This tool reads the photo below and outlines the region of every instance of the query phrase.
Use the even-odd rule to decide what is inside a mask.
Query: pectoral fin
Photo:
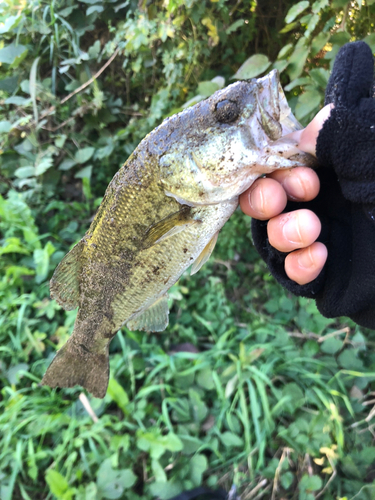
[[[198,272],[201,268],[207,261],[210,257],[213,251],[216,244],[219,232],[216,232],[195,261],[192,266],[190,275],[191,274],[192,275]]]
[[[148,248],[182,231],[187,227],[193,224],[199,223],[201,221],[191,218],[191,207],[183,206],[179,211],[170,215],[149,227],[146,232],[143,242],[144,248]]]
[[[136,330],[147,331],[163,331],[168,326],[169,320],[168,295],[166,294],[161,297],[153,304],[147,309],[140,314],[136,316],[126,324],[127,328],[132,331]]]
[[[79,279],[81,268],[81,253],[83,245],[83,241],[79,241],[63,259],[57,267],[50,282],[50,288],[51,298],[55,299],[65,310],[72,310],[79,306],[79,297],[80,293],[79,286]]]

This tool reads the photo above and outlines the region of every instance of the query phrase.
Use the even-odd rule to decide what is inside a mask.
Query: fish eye
[[[216,104],[215,109],[216,117],[219,122],[225,123],[229,123],[235,120],[239,115],[240,111],[238,106],[236,102],[226,99],[224,99]]]

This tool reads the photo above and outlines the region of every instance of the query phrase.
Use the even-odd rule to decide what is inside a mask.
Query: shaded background
[[[195,277],[185,274],[170,292],[170,327],[160,335],[129,331],[124,327],[111,344],[111,381],[104,401],[87,396],[78,388],[57,391],[38,385],[51,359],[71,333],[76,311],[64,312],[49,296],[48,280],[59,261],[88,228],[110,179],[145,135],[168,116],[208,96],[234,80],[261,76],[273,68],[279,69],[288,100],[298,118],[306,124],[321,107],[332,61],[342,45],[350,40],[365,39],[375,51],[375,1],[282,0],[154,1],[8,1],[0,4],[0,403],[0,500],[21,499],[168,499],[181,491],[204,484],[228,489],[235,483],[242,500],[265,498],[373,499],[375,494],[375,450],[373,434],[375,358],[373,333],[345,320],[326,320],[311,301],[290,296],[275,283],[251,246],[249,219],[237,211],[221,232],[213,257]]]

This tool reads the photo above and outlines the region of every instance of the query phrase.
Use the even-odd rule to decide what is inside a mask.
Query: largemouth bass
[[[280,84],[276,70],[257,80],[236,82],[194,106],[167,119],[144,139],[110,182],[98,211],[88,231],[59,264],[51,280],[51,295],[66,311],[79,307],[72,336],[57,353],[42,381],[43,385],[69,387],[79,384],[97,397],[104,398],[109,380],[109,343],[123,324],[131,330],[162,331],[168,326],[167,291],[191,264],[193,273],[197,272],[210,256],[220,230],[238,206],[238,197],[261,175],[278,169],[311,164],[311,157],[300,152],[291,142],[281,139],[284,135],[301,127],[292,114]]]

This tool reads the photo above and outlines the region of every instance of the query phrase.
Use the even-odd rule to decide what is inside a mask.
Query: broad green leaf
[[[53,160],[51,156],[45,156],[45,157],[41,159],[39,163],[35,166],[35,175],[37,176],[41,175],[47,171],[47,170],[53,166]]]
[[[331,35],[328,33],[321,32],[312,40],[311,45],[311,52],[314,56],[320,52],[324,47],[327,43]]]
[[[59,166],[59,170],[64,170],[62,171],[69,170],[74,166],[78,163],[74,160],[68,159],[64,159]]]
[[[105,6],[97,4],[89,7],[86,11],[86,16],[88,16],[93,13],[96,12],[101,13],[99,12],[103,12]]]
[[[2,121],[0,121],[0,133],[8,133],[11,129],[12,127],[12,123],[10,121],[4,120]]]
[[[314,14],[318,14],[318,13],[329,5],[329,0],[317,0],[313,3],[312,7],[312,11]]]
[[[321,350],[326,353],[329,354],[334,354],[339,351],[342,347],[344,343],[340,340],[334,337],[330,337],[321,344]]]
[[[116,379],[110,378],[107,391],[107,395],[113,400],[126,416],[129,412],[127,406],[129,403],[129,399],[127,394],[123,387],[118,383]]]
[[[89,179],[91,178],[92,170],[92,165],[88,165],[79,171],[75,174],[75,178]]]
[[[330,72],[324,68],[315,68],[311,70],[310,70],[309,74],[311,78],[322,90],[322,92],[324,92],[328,82],[330,74]]]
[[[288,92],[290,91],[294,88],[298,86],[303,86],[308,84],[312,82],[311,81],[310,77],[299,77],[292,81],[287,85],[285,86],[284,90]]]
[[[245,61],[237,71],[235,75],[231,79],[236,79],[243,80],[250,79],[255,77],[266,71],[266,70],[271,64],[267,56],[260,54],[255,54]]]
[[[295,110],[296,119],[300,120],[306,116],[314,110],[317,110],[320,104],[323,99],[323,95],[316,90],[308,90],[299,96]]]
[[[18,26],[22,18],[22,15],[20,15],[14,16],[13,14],[13,16],[9,16],[6,18],[4,23],[0,23],[0,34],[8,33],[9,32]]]
[[[21,57],[26,56],[28,50],[26,46],[21,45],[17,45],[13,43],[1,49],[0,50],[0,61],[1,63],[5,63],[11,65],[21,58]]]
[[[373,33],[365,37],[363,41],[367,43],[370,47],[373,53],[375,52],[375,33]],[[375,3],[375,0],[374,1]]]
[[[69,495],[69,485],[65,477],[61,475],[58,471],[52,469],[48,469],[45,478],[51,492],[60,500],[70,500],[73,495],[73,490]]]
[[[348,32],[344,31],[340,31],[340,32],[335,33],[330,37],[329,42],[333,44],[333,45],[337,45],[341,46],[349,42],[350,40],[350,35]]]
[[[88,147],[80,149],[79,149],[76,153],[74,158],[77,163],[84,163],[90,159],[93,156],[95,149],[94,147]]]
[[[113,469],[111,463],[111,458],[108,458],[102,463],[97,474],[97,487],[100,493],[101,497],[111,500],[115,500],[123,496],[124,490],[132,487],[136,481],[137,478],[131,469]]]
[[[295,20],[305,9],[309,7],[309,1],[305,0],[303,0],[292,6],[289,10],[285,18],[285,22],[288,24]]]
[[[307,28],[304,35],[306,38],[310,37],[311,34],[314,30],[318,23],[320,19],[319,15],[317,14],[313,14],[307,25]]]
[[[310,476],[306,474],[302,477],[302,478],[299,485],[300,492],[301,490],[314,491],[318,490],[322,488],[322,480],[319,476],[315,475]]]
[[[6,373],[6,375],[10,383],[13,384],[17,385],[19,383],[25,372],[28,372],[30,366],[26,363],[20,363],[10,367]]]
[[[197,91],[199,95],[201,95],[205,97],[209,97],[210,96],[220,88],[218,84],[214,82],[210,81],[204,81],[199,83]]]
[[[25,98],[21,96],[14,96],[10,97],[5,100],[5,104],[13,104],[19,106],[25,106],[31,102],[31,99],[29,98]]]
[[[287,33],[291,31],[295,28],[300,25],[300,22],[298,21],[296,21],[288,24],[282,29],[278,32],[281,34]]]
[[[202,484],[202,477],[208,466],[208,462],[206,456],[202,454],[196,454],[191,458],[190,463],[190,477],[193,484],[196,488]]]
[[[283,47],[279,52],[277,59],[282,59],[286,57],[291,53],[293,49],[293,44],[291,43],[289,43]]]
[[[245,24],[245,20],[243,19],[239,19],[230,25],[226,30],[226,34],[230,34],[236,31],[237,29]]]
[[[167,482],[167,476],[163,468],[158,460],[154,459],[151,462],[151,466],[156,482],[165,483]]]
[[[234,447],[240,448],[243,447],[243,438],[229,431],[227,431],[219,435],[219,437],[225,447],[231,448]]]
[[[16,170],[15,172],[15,176],[18,178],[22,179],[34,176],[35,174],[35,167],[33,166],[24,166],[26,167],[21,167]]]
[[[305,46],[299,46],[301,47],[296,47],[295,51],[294,51],[289,60],[289,64],[287,72],[291,80],[294,80],[300,76],[304,68],[305,62],[308,56],[309,52],[309,48]]]

